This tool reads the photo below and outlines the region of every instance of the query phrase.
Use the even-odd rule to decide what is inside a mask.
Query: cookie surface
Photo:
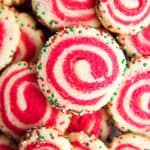
[[[17,150],[17,148],[15,144],[8,138],[6,136],[0,135],[0,150]]]
[[[43,34],[42,30],[38,29],[35,21],[29,14],[25,13],[20,13],[16,12],[15,14],[17,18],[20,28],[21,32],[20,41],[16,51],[14,55],[13,61],[18,61],[22,60],[27,61],[34,61],[36,60],[39,53],[44,43],[44,32]]]
[[[16,5],[14,6],[19,5],[20,5],[24,3],[26,1],[24,0],[0,0],[1,3],[8,6],[11,6]]]
[[[100,139],[105,140],[108,136],[110,134],[111,128],[110,124],[108,124],[109,118],[104,109],[101,110],[90,114],[87,114],[80,116],[77,115],[73,116],[70,122],[70,124],[67,130],[68,133],[74,132],[78,132],[82,131],[88,134],[89,135],[95,135],[96,137],[100,137]]]
[[[67,138],[59,131],[55,129],[51,128],[48,128],[43,127],[35,129],[29,133],[27,133],[25,137],[21,142],[19,148],[19,150],[41,150],[45,149],[50,150],[72,150],[71,147],[71,145]]]
[[[147,135],[148,137],[150,134],[150,115],[149,108],[150,88],[150,82],[149,84],[150,76],[150,59],[148,58],[142,58],[135,61],[134,61],[132,65],[131,63],[125,74],[121,84],[120,85],[115,94],[112,98],[112,100],[108,105],[109,111],[111,114],[114,121],[113,121],[116,127],[118,127],[121,131],[125,132],[129,131],[130,132],[138,133]]]
[[[134,57],[149,56],[150,56],[150,26],[148,26],[148,27],[142,30],[142,32],[141,32],[136,35],[128,36],[129,35],[124,36],[126,35],[121,35],[117,37],[118,42],[121,44],[128,56]]]
[[[102,141],[101,141],[94,136],[93,135],[91,136],[86,135],[84,132],[79,132],[77,133],[72,133],[68,135],[69,137],[69,139],[73,147],[72,149],[75,150],[107,150],[107,148]]]
[[[109,150],[120,150],[124,149],[129,150],[149,150],[150,148],[150,138],[147,138],[147,137],[136,134],[132,133],[134,134],[129,133],[131,134],[125,134],[118,137],[114,138],[111,144],[110,145]]]
[[[46,26],[52,30],[57,30],[55,29],[71,26],[75,24],[81,24],[88,25],[94,27],[99,27],[100,23],[97,18],[94,7],[95,7],[95,0],[74,1],[63,0],[32,0],[32,4],[33,10],[41,22],[46,25]]]
[[[99,18],[102,24],[109,30],[118,34],[135,34],[142,30],[144,28],[142,27],[147,27],[150,23],[150,1],[148,0],[138,0],[134,1],[126,0],[97,0],[96,7],[96,11]]]
[[[121,80],[126,61],[124,55],[115,41],[108,33],[91,28],[87,27],[79,26],[81,27],[67,28],[65,29],[55,35],[51,37],[41,52],[41,56],[37,65],[38,75],[38,82],[41,89],[50,102],[55,106],[64,111],[68,111],[77,114],[81,114],[91,112],[98,110],[106,104]],[[101,69],[103,66],[103,70]]]
[[[49,126],[53,126],[58,128],[63,131],[67,128],[69,123],[69,119],[67,115],[62,113],[55,109],[49,104],[44,96],[38,87],[37,83],[35,67],[34,65],[29,65],[27,62],[21,61],[8,67],[1,75],[0,80],[0,129],[5,133],[17,138],[23,135],[26,129],[33,127],[44,125]]]
[[[9,8],[5,6],[0,5],[0,37],[0,51],[1,49],[0,56],[0,70],[2,69],[8,64],[12,61],[13,55],[16,50],[17,46],[19,42],[20,37],[20,33],[19,26],[16,21],[15,16],[12,10]],[[11,29],[10,27],[11,24]]]

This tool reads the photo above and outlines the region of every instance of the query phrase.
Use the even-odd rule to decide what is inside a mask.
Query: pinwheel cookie
[[[17,150],[17,148],[15,144],[8,138],[6,136],[0,135],[0,150]]]
[[[21,35],[19,44],[15,53],[14,56],[13,60],[16,61],[22,60],[29,61],[34,61],[36,60],[39,53],[44,43],[44,35],[42,31],[43,30],[37,29],[35,20],[29,15],[26,13],[19,13],[15,12],[15,14],[17,18],[19,25],[20,25]]]
[[[16,21],[15,16],[12,10],[9,8],[0,4],[0,70],[2,69],[8,64],[12,61],[13,55],[16,49],[19,42],[20,37],[20,33],[19,26]]]
[[[109,150],[149,150],[150,148],[150,138],[147,138],[147,137],[135,134],[125,134],[118,137],[115,137],[109,147]]]
[[[62,113],[55,109],[50,106],[52,105],[49,104],[44,96],[39,89],[37,85],[36,78],[35,66],[34,65],[32,66],[27,63],[22,61],[17,63],[10,66],[1,74],[0,81],[0,129],[7,134],[14,136],[16,138],[22,136],[26,129],[28,129],[32,127],[44,125],[49,126],[53,126],[58,128],[63,131],[67,128],[69,123],[69,119],[67,115]]]
[[[0,0],[0,4],[1,3],[5,5],[11,6],[14,5],[20,5],[24,3],[26,1],[24,0]]]
[[[111,113],[113,120],[114,124],[122,131],[129,132],[133,132],[143,134],[150,136],[150,111],[149,113],[150,102],[150,58],[142,58],[133,62],[128,68],[124,76],[123,80],[118,89],[114,95],[111,99],[112,100],[108,105],[109,112]]]
[[[19,150],[51,150],[72,150],[71,147],[71,145],[67,138],[59,131],[55,129],[51,128],[40,127],[42,128],[37,128],[32,131],[28,132],[25,137],[21,142],[19,148]]]
[[[81,24],[88,25],[94,27],[99,27],[100,24],[97,18],[94,7],[95,7],[95,0],[74,1],[62,0],[32,0],[32,4],[33,10],[41,22],[51,29],[52,30],[56,30],[56,29],[68,26],[71,26],[75,24]]]
[[[143,30],[139,33],[135,35],[130,36],[126,35],[121,35],[117,37],[118,42],[121,44],[128,56],[135,57],[146,56],[150,56],[150,26],[149,26]]]
[[[41,89],[49,101],[55,106],[62,110],[76,114],[82,114],[98,110],[102,107],[108,102],[110,97],[117,87],[122,77],[123,70],[124,70],[126,61],[124,55],[115,41],[108,33],[93,28],[80,26],[76,27],[78,26],[65,29],[55,35],[51,37],[41,52],[41,56],[39,60],[37,65],[38,75],[39,80],[38,81]]]
[[[91,136],[86,135],[84,132],[80,132],[76,133],[72,133],[69,135],[69,139],[73,147],[72,149],[75,150],[107,150],[107,149],[103,142],[102,142],[94,136],[93,135]]]
[[[71,120],[70,124],[67,130],[68,133],[74,132],[78,132],[82,131],[90,135],[96,135],[94,136],[99,137],[103,140],[105,140],[108,136],[110,132],[111,128],[110,124],[108,123],[109,119],[109,118],[104,109],[101,110],[90,114],[86,114],[81,116],[76,115],[78,116],[73,116]]]
[[[135,34],[142,30],[143,28],[148,26],[150,23],[150,1],[148,0],[138,0],[134,1],[128,0],[97,0],[96,7],[96,11],[99,18],[102,24],[109,30],[118,34]]]

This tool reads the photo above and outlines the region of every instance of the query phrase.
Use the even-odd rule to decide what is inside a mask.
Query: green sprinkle
[[[47,14],[43,11],[42,14],[43,15]]]
[[[40,71],[42,68],[42,63],[39,63],[37,66],[37,67]]]
[[[110,101],[113,101],[113,97],[112,98],[111,96]]]
[[[123,64],[124,64],[126,60],[124,59],[120,62]]]
[[[147,63],[143,63],[143,66],[146,67],[147,65]]]
[[[130,129],[126,130],[131,133],[132,133],[132,130]]]
[[[83,33],[82,32],[82,30],[79,30],[79,34]]]
[[[112,116],[111,120],[111,124],[114,125],[115,124],[115,120]]]
[[[70,32],[74,32],[74,31],[73,27],[70,27],[68,28]]]
[[[53,137],[53,134],[51,133],[48,134],[50,135],[48,136]]]
[[[52,19],[49,23],[49,25],[53,26],[51,25],[53,25],[55,21],[53,20]]]
[[[138,54],[134,53],[133,52],[132,57],[136,57],[137,55]]]
[[[22,22],[21,24],[22,28],[24,25]]]
[[[56,107],[60,106],[59,105],[57,98],[55,98],[54,94],[51,94],[48,98],[50,103]]]
[[[43,141],[45,139],[44,136],[39,136],[37,139],[37,141]]]

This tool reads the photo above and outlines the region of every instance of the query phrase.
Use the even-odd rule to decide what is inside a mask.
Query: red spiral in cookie
[[[22,136],[26,129],[36,126],[44,125],[51,126],[55,126],[59,128],[60,128],[60,130],[66,129],[65,128],[68,123],[69,118],[65,115],[59,112],[55,109],[51,107],[46,100],[44,96],[39,89],[37,85],[36,78],[36,73],[33,66],[30,66],[28,63],[24,62],[19,62],[17,63],[12,65],[5,70],[2,74],[0,78],[0,114],[1,118],[0,120],[0,124],[2,131],[16,137]]]
[[[134,150],[149,149],[149,147],[150,139],[144,136],[140,136],[142,135],[127,133],[129,134],[124,134],[118,137],[115,137],[110,144],[109,147],[110,150],[126,150],[124,149],[130,150]]]
[[[40,18],[41,22],[48,26],[50,28],[54,30],[57,28],[60,28],[73,25],[76,24],[80,24],[89,25],[94,27],[98,27],[100,24],[96,16],[95,9],[94,11],[95,4],[95,0],[89,0],[79,1],[69,0],[71,1],[65,0],[50,0],[46,1],[36,0],[32,0],[32,5],[33,9],[36,13],[36,15]]]
[[[131,66],[125,75],[121,85],[120,85],[118,90],[116,94],[112,99],[112,103],[109,103],[110,112],[112,115],[115,122],[115,124],[120,130],[125,131],[131,131],[142,134],[149,135],[150,131],[150,86],[149,82],[150,78],[150,71],[149,67],[150,65],[149,58],[146,59],[142,58],[138,61],[140,62],[133,62],[136,63],[131,65]]]
[[[105,110],[102,109],[102,110],[94,112],[94,113],[87,114],[80,116],[77,115],[73,116],[70,122],[70,124],[67,130],[68,133],[74,132],[78,132],[82,131],[90,135],[96,135],[94,136],[99,137],[104,140],[105,139],[107,138],[110,132],[111,127],[110,126],[108,123],[109,118],[106,113]]]
[[[19,150],[70,150],[72,149],[71,145],[69,141],[65,135],[59,131],[53,128],[48,128],[42,127],[40,128],[36,128],[29,132],[27,132],[25,138],[23,139],[22,140],[19,146]]]
[[[36,61],[37,59],[38,54],[39,56],[39,51],[40,51],[44,43],[44,38],[45,38],[43,33],[42,30],[38,29],[37,28],[35,20],[29,15],[26,13],[17,13],[16,11],[17,20],[18,18],[18,24],[19,22],[21,32],[20,41],[19,43],[16,51],[13,58],[13,61],[22,61],[20,60],[29,61]]]
[[[121,34],[134,34],[142,30],[142,29],[150,24],[150,1],[148,0],[137,0],[133,1],[121,0],[98,0],[97,3],[97,13],[100,19],[104,26],[110,30],[110,31],[115,32]]]
[[[138,56],[136,57],[143,56],[150,56],[150,26],[148,26],[148,27],[142,30],[143,31],[138,34],[130,36],[125,36],[123,35],[118,37],[118,40],[122,45],[128,56]]]
[[[57,106],[61,109],[79,113],[83,113],[95,110],[98,110],[108,102],[110,97],[109,97],[120,81],[124,67],[125,60],[124,56],[114,39],[108,34],[103,31],[99,32],[98,30],[92,28],[80,27],[75,27],[73,28],[68,28],[59,33],[51,38],[43,49],[42,54],[38,63],[37,67],[39,74],[39,84],[42,90],[53,105],[53,102],[51,99],[50,94],[54,94],[57,100]],[[106,44],[110,42],[109,46]],[[108,93],[108,89],[110,92]]]

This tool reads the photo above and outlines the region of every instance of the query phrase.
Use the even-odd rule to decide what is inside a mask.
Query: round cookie
[[[132,133],[127,133],[129,134],[125,134],[118,137],[115,137],[112,142],[111,142],[109,146],[109,150],[149,150],[150,148],[150,138],[147,138],[147,137]]]
[[[57,110],[50,105],[38,87],[37,82],[35,67],[34,65],[30,65],[26,62],[22,61],[17,63],[10,66],[1,74],[0,79],[0,128],[3,132],[12,136],[16,138],[18,138],[24,134],[25,130],[30,128],[32,127],[44,125],[49,126],[53,126],[63,131],[68,127],[69,123],[69,117],[65,114]]]
[[[87,135],[83,132],[80,132],[76,133],[72,133],[68,135],[68,136],[73,148],[71,149],[76,150],[107,150],[107,148],[104,144],[104,143],[94,136],[93,135],[89,136]]]
[[[0,150],[17,150],[17,147],[16,146],[10,139],[3,135],[0,135]]]
[[[122,78],[122,74],[125,67],[126,60],[123,54],[115,40],[109,34],[102,30],[98,30],[93,28],[80,26],[76,26],[67,28],[58,33],[51,37],[42,50],[40,58],[37,65],[38,75],[38,82],[41,89],[49,101],[55,106],[64,111],[70,112],[76,114],[82,114],[99,110],[101,108],[108,103],[109,100],[119,83]]]
[[[96,11],[99,18],[101,22],[104,26],[106,28],[112,32],[119,34],[129,34],[127,35],[135,34],[142,30],[143,28],[148,26],[150,23],[150,1],[148,0],[138,0],[134,1],[128,0],[97,0],[96,7]]]
[[[116,127],[120,129],[121,131],[126,132],[131,132],[143,134],[150,136],[150,114],[149,110],[150,98],[150,59],[149,57],[147,58],[142,58],[138,59],[135,61],[131,62],[131,63],[127,69],[121,84],[120,85],[116,91],[116,92],[112,98],[112,101],[108,104],[108,108],[109,112],[112,116],[113,121]]]
[[[20,33],[19,26],[16,21],[15,16],[12,10],[9,8],[0,4],[0,59],[0,70],[1,70],[8,64],[12,61],[13,55],[16,49],[19,42],[20,37]]]
[[[71,145],[67,138],[59,131],[55,129],[51,128],[50,128],[40,127],[42,128],[37,128],[27,133],[25,137],[21,142],[19,148],[19,150],[51,150],[72,150],[71,147]]]
[[[33,10],[41,22],[49,28],[54,31],[61,28],[71,26],[75,24],[79,24],[88,25],[94,27],[99,27],[100,25],[100,23],[98,19],[97,18],[94,7],[95,7],[95,0],[74,1],[62,0],[40,0],[32,0],[32,6]]]
[[[14,56],[13,60],[16,61],[24,60],[25,61],[36,60],[39,53],[44,43],[44,34],[41,29],[37,29],[35,20],[28,14],[26,13],[17,13],[17,12],[15,13],[20,27],[21,33],[20,41],[16,51],[14,55]]]
[[[16,5],[14,6],[19,5],[20,5],[24,3],[26,1],[24,0],[0,0],[0,4],[1,3],[5,5],[9,6]]]
[[[142,32],[138,33],[139,34],[129,36],[127,35],[121,35],[117,37],[118,42],[121,44],[127,55],[133,57],[150,56],[150,26],[148,26],[148,27],[142,30]]]
[[[110,134],[111,128],[110,124],[108,124],[109,118],[104,109],[103,109],[101,110],[100,110],[90,114],[86,114],[81,116],[76,115],[71,118],[70,124],[67,130],[68,133],[74,132],[78,132],[82,131],[88,134],[89,135],[96,135],[94,136],[99,137],[103,140],[105,140],[108,136]]]

